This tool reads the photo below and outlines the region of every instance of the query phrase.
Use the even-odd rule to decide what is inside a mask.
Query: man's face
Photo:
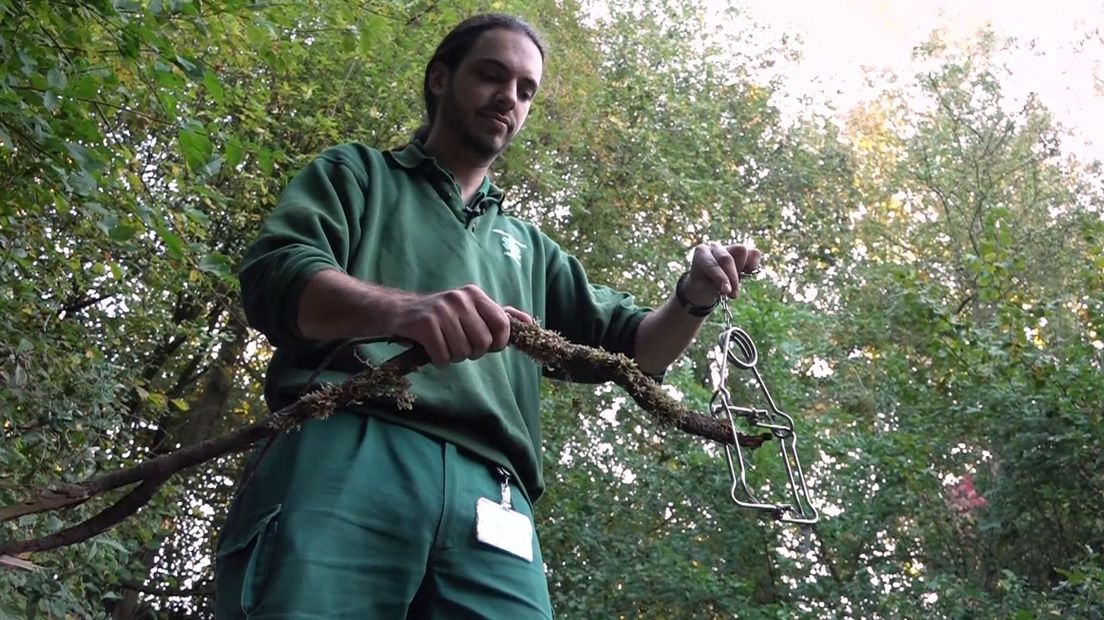
[[[524,124],[542,76],[543,62],[538,48],[525,34],[503,29],[484,31],[452,76],[441,66],[437,76],[431,76],[431,88],[438,97],[438,122],[443,125],[439,128],[455,135],[461,146],[479,158],[492,159],[502,152]]]

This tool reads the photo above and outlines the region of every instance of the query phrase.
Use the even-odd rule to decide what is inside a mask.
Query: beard
[[[474,127],[472,118],[465,118],[451,80],[442,99],[438,103],[443,121],[458,137],[463,147],[480,158],[493,159],[503,152],[511,141],[513,136],[508,130],[504,139],[499,143],[497,136],[489,134]]]

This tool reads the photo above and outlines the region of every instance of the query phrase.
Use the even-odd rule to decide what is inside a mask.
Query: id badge
[[[476,534],[479,541],[531,562],[533,561],[533,526],[527,516],[499,503],[486,498],[478,498],[477,503]]]

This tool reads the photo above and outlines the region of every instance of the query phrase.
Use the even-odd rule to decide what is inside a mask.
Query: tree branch
[[[160,597],[213,597],[215,594],[215,588],[213,583],[208,583],[185,589],[183,588],[175,588],[150,586],[134,581],[121,581],[119,585],[127,589],[142,593]]]
[[[111,528],[135,512],[147,503],[164,483],[168,476],[160,478],[154,477],[147,479],[116,502],[96,515],[76,525],[47,536],[26,541],[11,543],[3,546],[0,555],[12,555],[52,549],[84,541]]]
[[[0,555],[51,549],[86,540],[123,520],[147,502],[166,479],[179,472],[215,458],[244,451],[260,440],[297,426],[311,417],[325,418],[334,411],[374,398],[387,397],[394,399],[400,409],[411,409],[413,401],[405,375],[428,363],[428,357],[419,346],[399,354],[378,367],[368,367],[340,385],[327,385],[248,426],[140,463],[74,484],[59,485],[40,492],[28,501],[0,508],[0,523],[26,515],[76,506],[110,490],[136,483],[143,483],[112,506],[83,523],[43,538],[0,545]],[[770,434],[733,436],[733,428],[726,422],[696,413],[674,400],[625,356],[571,343],[555,333],[536,326],[513,321],[509,343],[539,362],[555,366],[569,374],[588,376],[617,383],[662,426],[672,426],[685,432],[718,442],[731,444],[738,440],[741,445],[753,449],[771,438]]]

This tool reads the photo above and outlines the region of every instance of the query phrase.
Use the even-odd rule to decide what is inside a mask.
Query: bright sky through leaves
[[[1003,82],[1011,99],[1018,102],[1033,91],[1074,136],[1065,140],[1067,148],[1087,159],[1099,158],[1104,146],[1104,4],[1098,0],[1010,1],[988,0],[742,0],[736,3],[713,0],[715,7],[743,7],[746,13],[732,25],[737,32],[748,22],[777,36],[799,37],[802,57],[796,64],[778,68],[787,95],[776,102],[789,115],[799,114],[803,96],[845,112],[873,96],[884,83],[866,84],[872,74],[886,68],[906,80],[919,68],[910,62],[912,50],[939,28],[949,43],[963,42],[988,25],[999,35],[1014,37],[1023,48],[1002,58],[1014,77]]]

